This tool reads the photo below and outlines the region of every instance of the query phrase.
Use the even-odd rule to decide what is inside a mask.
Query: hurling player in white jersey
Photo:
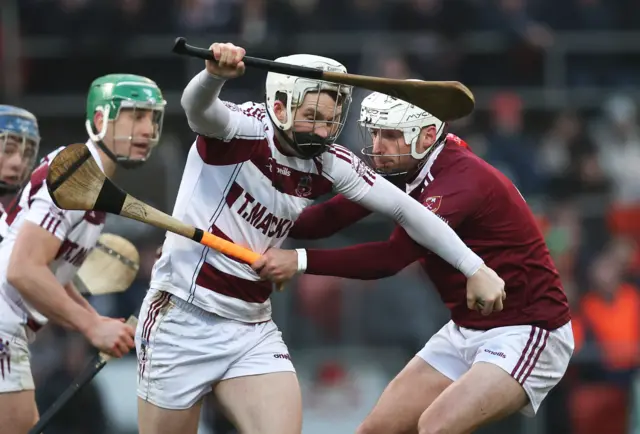
[[[4,212],[4,203],[11,199],[12,195],[16,194],[27,178],[35,163],[40,140],[39,128],[36,117],[28,111],[18,107],[6,105],[0,105],[0,201],[0,217]],[[0,221],[0,240],[4,237],[7,225]]]
[[[224,81],[244,74],[243,49],[230,44],[214,44],[210,47],[219,63],[206,61],[206,69],[193,78],[184,91],[181,101],[190,126],[198,135],[189,153],[173,214],[176,218],[261,253],[281,245],[297,216],[318,197],[333,190],[368,208],[395,219],[418,242],[431,249],[467,276],[472,295],[496,303],[494,309],[500,311],[504,282],[469,249],[443,221],[373,171],[347,149],[333,143],[343,128],[351,98],[351,88],[319,81],[272,73],[267,74],[265,104],[249,102],[238,106],[218,99]],[[196,434],[202,398],[212,390],[226,413],[241,433],[300,434],[302,427],[302,406],[299,385],[286,345],[271,318],[271,283],[260,279],[250,266],[177,236],[168,233],[160,257],[153,269],[151,287],[142,306],[136,337],[138,361],[139,430],[141,434]],[[346,73],[344,66],[332,59],[310,55],[292,55],[278,61]],[[302,249],[298,258],[300,268],[306,268]]]
[[[9,434],[25,434],[38,419],[28,345],[35,337],[36,332],[49,321],[81,333],[98,349],[119,358],[134,347],[134,329],[121,320],[100,316],[77,291],[71,282],[73,277],[96,242],[103,228],[105,213],[61,210],[53,202],[46,185],[46,177],[49,164],[62,147],[47,156],[31,174],[28,182],[1,218],[8,227],[0,247],[0,339],[2,351],[0,357],[0,431]],[[106,176],[113,176],[117,166],[134,168],[145,162],[160,137],[165,102],[157,85],[147,78],[128,74],[111,74],[97,79],[91,84],[87,100],[86,129],[90,138],[85,144]]]

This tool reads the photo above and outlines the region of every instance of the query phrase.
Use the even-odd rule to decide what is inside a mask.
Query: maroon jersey
[[[419,260],[451,313],[453,321],[460,326],[475,329],[485,329],[514,325],[533,325],[550,331],[567,323],[570,319],[568,304],[559,276],[533,215],[519,191],[507,177],[466,148],[458,145],[452,140],[447,140],[446,144],[434,151],[416,179],[409,186],[411,195],[449,224],[466,244],[504,279],[507,296],[503,311],[484,316],[466,307],[466,277],[436,255],[416,244],[399,225],[388,241],[363,244],[342,249],[328,250],[309,249],[307,273],[358,279],[377,279],[395,274],[414,261]],[[367,210],[341,196],[336,196],[328,202],[307,208],[292,227],[291,236],[299,239],[324,237],[353,223],[369,214]]]

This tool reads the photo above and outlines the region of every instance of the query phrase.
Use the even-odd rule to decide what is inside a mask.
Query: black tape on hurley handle
[[[299,77],[319,80],[323,78],[323,71],[320,69],[294,65],[254,57],[244,56],[243,61],[247,67],[252,67],[286,75],[291,75]],[[196,47],[189,45],[184,37],[176,38],[172,52],[178,54],[202,59],[206,60],[215,61],[212,51],[209,49]]]

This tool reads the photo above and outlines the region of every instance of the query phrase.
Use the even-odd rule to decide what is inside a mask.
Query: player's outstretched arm
[[[483,260],[466,246],[450,226],[418,202],[382,177],[374,173],[365,163],[344,147],[334,145],[326,155],[323,175],[330,179],[336,192],[372,211],[380,213],[393,219],[406,230],[410,237],[419,244],[435,253],[469,278],[483,266]]]
[[[270,249],[257,261],[252,266],[261,278],[277,282],[284,282],[297,273],[301,273],[332,276],[363,280],[373,280],[393,276],[410,264],[416,261],[426,253],[422,247],[413,242],[402,228],[397,228],[388,241],[366,243],[339,249],[308,249],[304,252],[293,250]]]
[[[450,226],[418,202],[379,176],[376,181],[367,192],[357,202],[373,211],[383,214],[392,218],[405,229],[409,236],[419,244],[432,251],[460,271],[467,277],[474,275],[484,263],[482,259],[466,246]]]
[[[421,204],[406,194],[400,191],[386,180],[379,178],[359,202],[370,209],[392,217],[404,228],[411,238],[419,244],[435,253],[464,274],[467,278],[467,304],[470,310],[478,310],[485,315],[502,310],[505,297],[505,282],[491,269],[487,267],[482,259],[466,246],[450,226]]]
[[[206,68],[194,77],[188,84],[182,94],[181,103],[187,117],[188,123],[193,131],[204,136],[222,138],[226,137],[230,131],[230,124],[232,119],[229,108],[219,99],[220,92],[226,80],[241,75],[244,71],[244,65],[242,61],[245,51],[241,47],[237,47],[232,44],[212,44],[211,48],[215,56],[219,61],[218,66],[214,62],[206,61]]]
[[[329,237],[371,214],[371,211],[354,202],[350,201],[342,195],[336,195],[328,201],[314,205],[305,209],[295,222],[289,233],[289,237],[294,239],[305,240],[320,239]]]

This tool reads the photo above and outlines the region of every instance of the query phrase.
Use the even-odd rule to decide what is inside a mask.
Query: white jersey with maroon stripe
[[[356,202],[368,193],[376,178],[376,174],[346,148],[335,145],[322,155],[310,160],[286,156],[282,152],[263,104],[249,102],[239,106],[231,103],[224,103],[231,109],[231,118],[224,137],[215,138],[199,135],[190,150],[172,216],[186,223],[209,231],[261,254],[270,248],[280,246],[300,213],[317,198],[332,191],[338,192]],[[166,238],[160,259],[155,263],[152,275],[151,288],[169,292],[201,308],[226,318],[247,322],[261,322],[271,318],[270,298],[272,283],[260,281],[249,265],[238,261],[182,237],[169,233]]]
[[[8,308],[25,323],[30,319],[41,325],[46,323],[47,319],[33,308],[6,279],[9,260],[18,232],[25,221],[37,224],[57,237],[62,242],[55,260],[48,265],[58,281],[63,285],[70,282],[83,262],[88,253],[95,245],[104,225],[105,213],[62,210],[55,205],[47,189],[46,180],[49,162],[63,149],[63,146],[48,155],[41,165],[32,172],[30,180],[14,203],[9,206],[6,213],[0,218],[0,225],[6,225],[6,233],[0,247],[0,317],[3,317],[3,310]],[[89,141],[87,145],[98,165],[102,167],[97,148]]]

